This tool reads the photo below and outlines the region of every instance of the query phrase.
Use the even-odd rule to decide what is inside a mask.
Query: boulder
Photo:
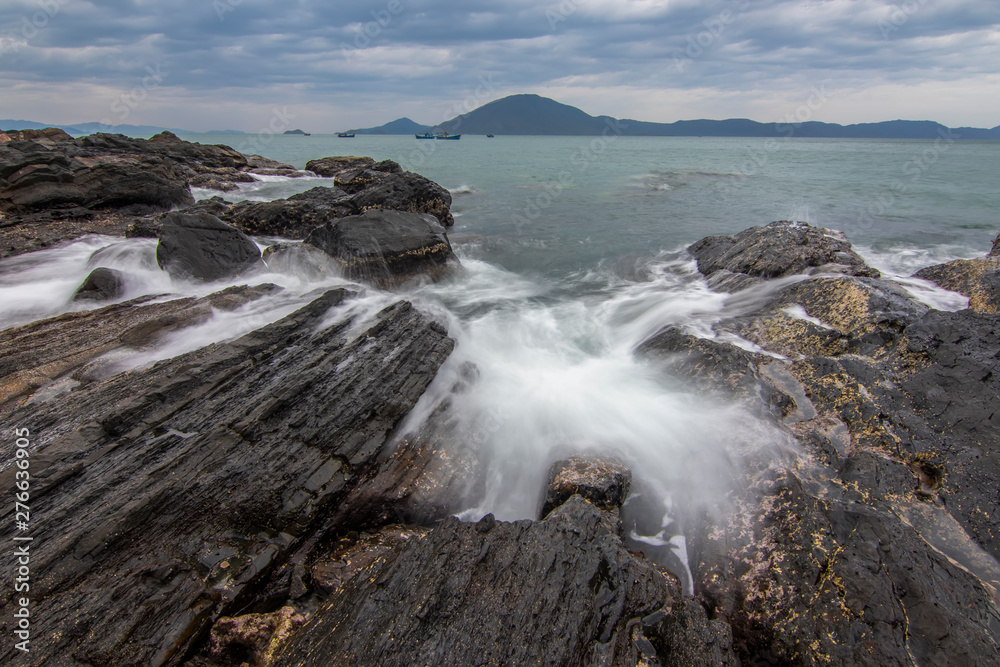
[[[442,225],[449,227],[455,223],[450,211],[452,200],[451,194],[443,187],[417,174],[410,172],[384,174],[384,178],[354,195],[351,201],[358,211],[362,211],[372,208],[388,209],[416,213],[427,213],[437,218]]]
[[[327,187],[316,187],[288,198],[266,202],[257,202],[247,201],[236,204],[223,216],[226,221],[248,234],[278,236],[291,239],[302,239],[317,227],[335,219],[351,215],[358,212],[347,193],[339,189]]]
[[[323,250],[339,263],[346,277],[370,283],[384,289],[389,289],[417,276],[426,275],[433,279],[441,276],[458,261],[452,250],[445,231],[432,216],[384,210],[370,210],[360,215],[350,216],[329,222],[311,232],[304,241]]]
[[[73,301],[86,300],[104,301],[117,299],[125,293],[125,277],[120,271],[104,267],[98,267],[91,272],[73,295]]]
[[[351,156],[337,156],[333,157],[327,157],[308,161],[305,166],[306,170],[314,172],[317,176],[326,177],[334,177],[338,173],[347,170],[367,167],[375,164],[375,160],[369,157]]]
[[[969,298],[969,307],[978,312],[994,314],[1000,312],[1000,245],[994,241],[994,246],[989,256],[982,259],[958,260],[925,268],[915,273],[915,277],[932,281],[941,287],[961,294]]]
[[[557,461],[550,469],[547,485],[547,490],[540,514],[542,518],[574,496],[579,495],[601,509],[610,510],[622,507],[629,493],[632,476],[631,471],[619,462],[607,458],[575,457]]]
[[[767,279],[803,273],[810,269],[830,265],[839,265],[840,270],[848,275],[878,277],[880,272],[867,266],[861,257],[856,254],[842,232],[811,226],[804,222],[778,221],[764,227],[753,227],[733,236],[717,236],[704,238],[688,248],[697,261],[699,271],[707,277],[721,270]]]
[[[48,128],[34,130],[30,129],[26,130],[0,130],[0,144],[5,144],[14,141],[31,141],[52,142],[71,141],[72,137],[63,130],[59,128],[52,127]]]
[[[258,263],[261,256],[259,248],[248,236],[206,212],[174,212],[165,217],[159,231],[159,241],[156,251],[157,264],[174,277],[207,281],[217,280],[235,276]]]

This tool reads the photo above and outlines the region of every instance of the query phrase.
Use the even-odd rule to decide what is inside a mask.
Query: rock
[[[314,229],[332,220],[355,214],[357,210],[347,193],[338,189],[326,187],[318,187],[285,199],[266,202],[242,202],[235,205],[224,216],[226,221],[248,234],[278,236],[290,239],[302,239]]]
[[[292,273],[300,275],[310,281],[316,282],[339,276],[340,272],[340,267],[332,257],[314,246],[304,243],[279,243],[266,248],[262,254],[262,258],[269,270],[285,273]]]
[[[355,194],[383,182],[392,174],[376,170],[372,167],[363,167],[361,168],[344,170],[337,173],[334,178],[334,187],[341,189],[350,194]]]
[[[689,247],[689,252],[697,259],[699,271],[708,277],[721,269],[758,278],[774,278],[803,273],[810,269],[833,264],[841,266],[844,273],[855,276],[879,277],[879,272],[867,266],[861,257],[856,254],[842,233],[837,231],[812,227],[803,222],[778,221],[764,227],[753,227],[733,236],[706,237]]]
[[[454,219],[450,212],[452,197],[446,189],[424,177],[410,172],[388,174],[378,182],[354,195],[351,201],[358,211],[362,211],[372,208],[388,209],[416,213],[425,213],[435,216],[445,228],[454,225]]]
[[[992,248],[988,256],[991,257],[996,257],[1000,256],[1000,233],[994,240]]]
[[[232,277],[250,268],[259,262],[261,255],[259,248],[249,237],[206,212],[189,213],[175,212],[166,216],[160,228],[156,256],[158,265],[173,277],[209,281]]]
[[[547,485],[547,491],[541,511],[540,517],[544,518],[552,511],[567,501],[574,495],[579,495],[601,509],[610,510],[622,507],[629,493],[632,477],[631,471],[619,462],[610,459],[574,457],[555,462],[550,469]]]
[[[158,156],[131,156],[103,155],[91,157],[77,157],[50,150],[36,142],[8,143],[8,154],[0,156],[0,163],[13,164],[10,174],[0,174],[0,210],[12,214],[25,214],[50,209],[81,207],[94,210],[127,210],[131,212],[146,212],[188,205],[194,202],[181,171],[170,161]],[[0,171],[8,171],[3,164]]]
[[[231,310],[279,289],[276,285],[265,284],[255,287],[232,287],[200,299],[188,298],[149,303],[156,298],[147,296],[89,311],[73,312],[21,326],[0,331],[0,348],[4,351],[0,359],[0,405],[29,394],[61,378],[74,385],[88,382],[100,374],[101,358],[120,349],[137,349],[154,343],[166,333],[207,321],[215,309]]]
[[[417,276],[426,275],[433,279],[441,276],[458,261],[443,229],[432,216],[384,210],[371,210],[359,215],[346,217],[327,223],[311,232],[304,241],[323,250],[339,263],[346,277],[370,283],[384,289],[389,289]]]
[[[100,266],[92,271],[74,294],[73,301],[86,300],[96,300],[101,301],[117,299],[125,293],[125,276],[120,271]]]
[[[371,168],[375,171],[389,173],[404,173],[402,167],[396,162],[392,160],[384,160],[375,164]]]
[[[649,561],[631,554],[622,544],[611,516],[576,495],[542,521],[499,522],[489,515],[477,523],[463,523],[449,517],[429,532],[386,541],[376,538],[382,555],[365,559],[366,541],[335,555],[346,571],[307,623],[280,650],[274,665],[362,664],[463,666],[471,664],[635,665],[656,663],[655,643],[669,640],[657,635],[657,620],[669,618],[682,627],[691,624],[684,618],[693,612],[707,626],[703,610],[682,605],[672,580]],[[733,666],[734,658],[713,635],[711,645],[691,633],[683,650],[703,664],[717,654]],[[648,627],[641,620],[652,616]]]
[[[5,144],[14,141],[31,141],[52,142],[71,141],[72,137],[63,130],[59,128],[50,127],[36,130],[0,130],[0,144]]]
[[[305,618],[288,606],[269,614],[249,614],[237,617],[221,617],[211,629],[209,658],[227,664],[238,664],[242,662],[248,662],[256,667],[268,667],[272,664],[276,653],[281,644],[299,627],[305,622]]]
[[[369,157],[349,156],[340,156],[338,157],[327,157],[308,161],[305,166],[306,170],[314,172],[317,176],[326,177],[333,177],[338,173],[350,169],[355,169],[367,167],[375,164],[375,160]]]
[[[246,156],[247,163],[249,168],[256,171],[261,169],[291,171],[297,171],[293,166],[285,163],[255,154]]]
[[[981,313],[1000,313],[1000,255],[996,241],[993,250],[989,256],[983,259],[956,260],[943,264],[922,269],[913,276],[934,282],[941,287],[961,294],[969,298],[969,307]]]
[[[81,387],[50,402],[39,402],[4,412],[4,423],[31,423],[32,523],[32,660],[38,664],[179,664],[196,652],[218,618],[268,610],[244,610],[245,602],[300,545],[312,543],[319,525],[384,449],[394,430],[424,392],[455,345],[442,328],[404,301],[391,305],[354,332],[351,319],[321,327],[330,310],[352,296],[345,289],[325,293],[287,317],[243,336]],[[0,631],[13,636],[13,611],[4,600]],[[0,662],[16,660],[12,642],[0,645]],[[5,489],[13,482],[13,468],[0,474]],[[5,521],[13,520],[13,506],[1,510]]]
[[[154,214],[133,219],[124,232],[125,238],[158,238],[161,226],[170,213],[164,214]],[[201,200],[183,210],[188,213],[204,212],[220,218],[226,215],[233,205],[218,196],[214,196],[208,199]]]

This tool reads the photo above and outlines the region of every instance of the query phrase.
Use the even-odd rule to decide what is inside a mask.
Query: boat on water
[[[454,135],[446,134],[438,134],[435,138],[439,140],[460,140],[461,134]]]
[[[435,135],[429,132],[424,132],[426,133],[419,134],[415,134],[415,138],[418,139],[434,139]]]
[[[352,132],[339,132],[338,134],[337,132],[337,137],[344,138],[354,138],[356,133]]]
[[[488,138],[493,138],[496,136],[492,133],[489,133],[485,136]]]

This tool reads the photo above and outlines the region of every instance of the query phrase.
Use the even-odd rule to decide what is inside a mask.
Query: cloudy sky
[[[316,132],[377,125],[405,115],[431,125],[493,99],[516,93],[539,93],[594,114],[666,122],[682,119],[746,117],[761,121],[783,120],[820,91],[824,99],[811,118],[842,123],[928,118],[953,126],[994,127],[1000,122],[1000,0],[646,0],[387,0],[340,2],[311,0],[5,0],[0,5],[0,117],[55,123],[95,121],[171,126],[201,131],[226,128],[254,131],[276,122]]]

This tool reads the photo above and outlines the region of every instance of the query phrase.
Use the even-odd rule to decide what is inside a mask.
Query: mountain
[[[421,125],[408,118],[404,117],[374,128],[358,129],[351,131],[362,134],[401,135],[423,133],[430,130],[432,126]]]
[[[84,135],[100,132],[122,134],[130,136],[151,136],[167,130],[177,134],[202,134],[188,130],[146,125],[106,125],[99,122],[88,122],[69,125],[65,124],[49,124],[32,121],[8,119],[0,119],[0,129],[9,130],[34,129],[43,129],[49,127],[56,127],[74,135]],[[231,130],[214,130],[207,134],[246,134],[241,131]]]
[[[899,120],[848,125],[812,121],[793,125],[781,123],[762,123],[747,119],[710,120],[705,119],[660,123],[631,120],[618,120],[605,116],[594,117],[579,109],[538,95],[520,94],[496,100],[434,127],[435,132],[478,134],[537,135],[598,135],[609,131],[627,136],[796,137],[811,138],[933,139],[950,136],[959,139],[1000,140],[1000,126],[991,129],[971,128],[957,128],[952,130],[936,122]]]
[[[289,130],[284,132],[283,134],[286,135],[307,135],[307,133],[300,129],[297,129],[293,130]]]

